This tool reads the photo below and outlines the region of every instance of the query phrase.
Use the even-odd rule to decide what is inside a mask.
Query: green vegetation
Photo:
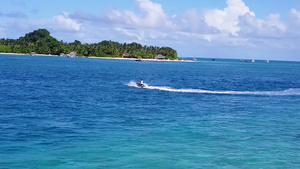
[[[12,52],[11,48],[9,46],[1,45],[0,46],[0,52],[3,52],[8,53]]]
[[[17,53],[27,53],[34,52],[38,54],[45,54],[60,55],[60,53],[69,53],[72,51],[76,51],[78,56],[85,56],[108,57],[117,57],[140,58],[153,58],[159,54],[166,56],[166,58],[171,59],[177,59],[177,51],[169,47],[165,47],[143,46],[140,44],[134,42],[132,43],[121,43],[110,41],[103,41],[99,43],[89,44],[83,44],[77,40],[71,43],[66,43],[62,41],[57,40],[51,36],[49,31],[45,29],[39,29],[25,35],[25,36],[18,39],[0,39],[0,52],[10,53],[8,52]]]

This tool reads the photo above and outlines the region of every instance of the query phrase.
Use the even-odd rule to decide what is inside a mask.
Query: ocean
[[[270,63],[258,60],[254,63],[248,63],[227,59],[202,59],[196,62],[168,62],[101,59],[52,57],[19,55],[0,55],[0,169],[62,168],[81,168],[96,169],[100,168],[173,169],[202,168],[290,168],[300,168],[300,62],[269,61]],[[137,88],[136,81],[144,79],[145,88]]]

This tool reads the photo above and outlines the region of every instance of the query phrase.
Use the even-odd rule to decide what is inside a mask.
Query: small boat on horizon
[[[256,62],[254,61],[256,60],[252,59],[252,63]]]

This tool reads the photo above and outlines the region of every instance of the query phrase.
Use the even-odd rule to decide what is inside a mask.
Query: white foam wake
[[[283,96],[294,95],[300,95],[300,88],[293,88],[281,91],[214,91],[210,90],[194,89],[177,89],[165,86],[150,86],[146,84],[145,85],[145,89],[159,90],[164,91],[173,92],[192,93],[212,94],[219,94],[238,95],[279,95]],[[133,87],[138,87],[136,83],[137,82],[131,81],[126,85]]]

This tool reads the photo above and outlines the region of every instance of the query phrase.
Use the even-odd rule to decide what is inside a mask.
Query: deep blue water
[[[300,62],[272,62],[257,61],[253,63],[246,63],[235,60],[221,60],[191,63],[181,62],[166,62],[99,59],[27,56],[0,55],[0,168],[140,168],[286,168],[300,168]],[[142,78],[148,86],[144,88],[137,88],[133,83]]]

